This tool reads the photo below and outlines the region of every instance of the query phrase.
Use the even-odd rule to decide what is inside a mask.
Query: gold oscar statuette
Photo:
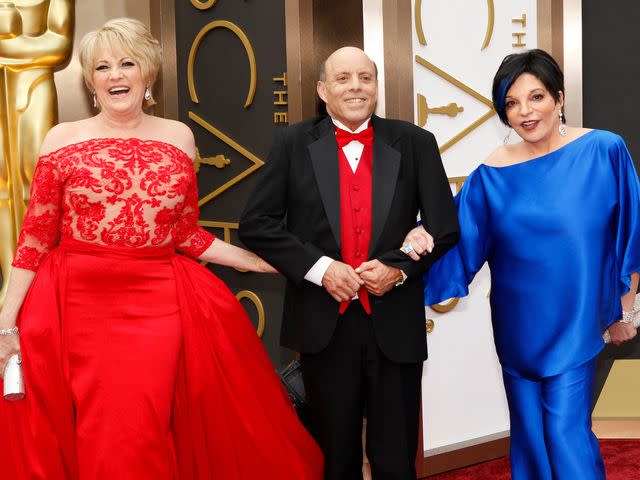
[[[29,203],[29,191],[40,147],[46,134],[57,122],[57,98],[53,75],[55,69],[66,64],[72,51],[74,10],[74,0],[15,0],[11,2],[0,1],[0,270],[2,274],[2,287],[0,291],[0,306],[6,293],[8,275],[23,218]]]

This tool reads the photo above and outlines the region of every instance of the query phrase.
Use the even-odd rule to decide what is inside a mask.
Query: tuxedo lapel
[[[337,244],[340,249],[341,243],[340,214],[340,188],[339,165],[337,146],[334,129],[330,117],[327,117],[315,125],[310,132],[314,140],[310,143],[308,148],[316,179],[327,217]]]
[[[374,116],[372,122],[374,130],[372,194],[372,226],[369,256],[372,256],[387,219],[395,192],[400,166],[401,154],[391,146],[394,140],[384,120]]]

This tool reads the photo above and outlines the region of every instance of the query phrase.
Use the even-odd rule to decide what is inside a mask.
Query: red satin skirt
[[[246,480],[252,478],[280,480],[319,480],[323,477],[321,452],[299,421],[263,347],[241,305],[227,287],[205,267],[168,249],[139,249],[113,248],[66,240],[41,264],[19,316],[26,398],[17,402],[0,401],[0,478],[16,480],[181,479]]]

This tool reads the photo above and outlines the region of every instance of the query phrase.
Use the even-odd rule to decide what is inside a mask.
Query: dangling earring
[[[97,108],[97,97],[95,91],[92,94],[92,99],[93,107],[96,108]]]
[[[567,135],[567,128],[565,123],[564,122],[564,116],[561,109],[558,112],[560,120],[560,123],[558,128],[560,135],[565,136]]]
[[[147,102],[151,100],[152,99],[152,95],[151,92],[147,86],[145,89],[144,96],[144,98]]]
[[[511,127],[510,126],[507,134],[504,138],[503,140],[503,144],[506,145],[509,143],[511,132],[513,131]]]

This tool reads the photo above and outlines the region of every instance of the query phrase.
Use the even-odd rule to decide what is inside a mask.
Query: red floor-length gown
[[[66,146],[40,159],[34,176],[30,205],[24,223],[13,266],[38,271],[18,318],[27,398],[17,402],[0,401],[0,478],[16,480],[181,479],[244,480],[254,478],[281,480],[317,480],[322,478],[322,454],[300,424],[259,339],[239,302],[221,281],[197,262],[175,253],[176,249],[196,259],[215,239],[198,226],[197,189],[192,161],[184,152],[165,142],[134,139],[94,139]]]

